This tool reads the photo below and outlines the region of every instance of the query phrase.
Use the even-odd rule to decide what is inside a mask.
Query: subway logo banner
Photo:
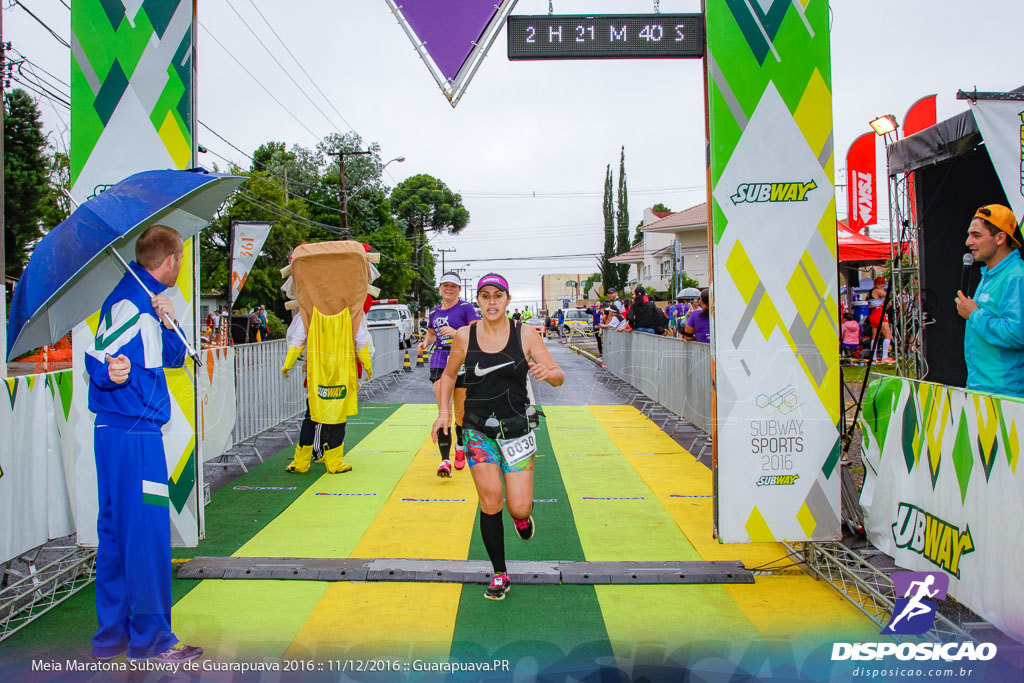
[[[832,540],[840,538],[838,321],[830,55],[827,0],[713,0],[706,3],[710,205],[712,209],[714,399],[715,433],[716,536],[723,542]]]
[[[193,156],[194,104],[194,0],[74,0],[71,15],[71,139],[70,162],[72,194],[79,204],[128,176],[144,170],[191,167]],[[177,545],[196,546],[199,537],[195,390],[196,380],[191,359],[184,368],[166,371],[172,406],[171,420],[164,428],[172,541]],[[81,351],[74,356],[74,380],[71,422],[77,446],[75,504],[79,544],[96,545],[97,502],[93,442],[93,415],[88,409],[88,379]],[[186,335],[195,342],[195,276],[198,265],[194,239],[185,244],[184,260],[177,285],[164,293],[174,301],[176,315]],[[74,349],[87,348],[99,323],[97,313],[73,330]],[[97,292],[97,305],[109,293]]]
[[[949,594],[1009,635],[1024,643],[1024,525],[1024,468],[1019,459],[1024,431],[1024,400],[978,393],[937,384],[890,377],[874,380],[867,389],[861,420],[865,481],[861,497],[869,541],[894,559],[899,566],[918,571],[941,571],[949,576]]]

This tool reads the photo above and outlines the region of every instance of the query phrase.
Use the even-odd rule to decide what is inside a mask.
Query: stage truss
[[[896,596],[893,582],[886,574],[869,563],[862,554],[838,542],[808,542],[804,543],[783,544],[795,555],[801,556],[810,572],[829,583],[882,629],[888,624],[894,608]],[[936,613],[934,628],[919,636],[894,635],[889,636],[898,641],[959,642],[976,639],[941,613]]]
[[[913,206],[913,187],[912,174],[887,174],[889,195],[890,233],[890,274],[891,304],[894,319],[890,321],[894,339],[897,376],[924,380],[928,371],[922,345],[924,320],[921,296],[920,261],[917,216]]]

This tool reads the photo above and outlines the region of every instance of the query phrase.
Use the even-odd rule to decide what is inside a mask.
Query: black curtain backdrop
[[[927,381],[962,387],[967,383],[963,348],[966,322],[957,314],[954,299],[961,286],[967,229],[975,210],[981,206],[994,203],[1008,205],[1006,198],[985,147],[981,145],[950,160],[915,171],[915,188],[918,210],[922,289],[922,305],[925,313],[924,352],[928,367]],[[973,294],[980,280],[980,263],[971,268],[969,294]]]

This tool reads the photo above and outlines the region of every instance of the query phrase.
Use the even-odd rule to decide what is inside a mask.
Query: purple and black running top
[[[438,306],[431,310],[429,316],[429,326],[436,334],[435,350],[431,357],[430,368],[445,368],[453,341],[453,337],[446,337],[440,333],[440,329],[447,326],[457,330],[469,324],[480,317],[471,303],[461,300],[450,308],[444,309]]]

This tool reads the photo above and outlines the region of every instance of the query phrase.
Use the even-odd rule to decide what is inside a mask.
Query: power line
[[[56,92],[48,87],[50,84],[44,82],[36,77],[35,79],[22,71],[20,63],[17,75],[12,75],[12,79],[24,84],[31,84],[44,93],[64,106],[70,108],[70,102],[61,92]]]
[[[33,67],[43,72],[55,80],[61,85],[67,88],[71,88],[69,84],[45,69],[37,63],[27,57],[26,55],[16,48],[11,47],[11,51],[17,54],[20,58]]]
[[[318,227],[334,232],[340,232],[344,230],[337,226],[321,223],[279,205],[267,202],[240,191],[239,194],[257,204],[272,208],[278,215],[291,218]]]
[[[482,192],[462,191],[458,193],[463,197],[493,199],[501,199],[580,198],[603,197],[603,191],[575,191],[553,192]],[[655,194],[671,194],[706,190],[706,186],[692,186],[661,188],[652,188],[630,189],[630,194],[650,195]]]
[[[291,51],[283,40],[252,0],[249,0],[250,3],[263,20],[264,22],[298,66],[303,73],[309,80],[324,99],[349,129],[355,132],[354,127],[350,124],[317,84],[316,80],[312,78],[303,66]]]
[[[41,25],[59,42],[65,47],[70,49],[70,44],[30,10],[19,0],[13,0],[19,6],[37,22]]]
[[[324,118],[332,128],[333,127],[340,135],[342,132],[320,107],[315,103],[305,90],[288,71],[249,25],[231,2],[231,0],[226,0],[227,4],[257,41],[291,81]]]
[[[252,161],[254,167],[260,170],[269,172],[265,165],[258,162],[252,157],[241,150],[206,124],[200,121],[201,124],[210,132],[222,141]],[[339,211],[339,207],[335,207],[327,205],[305,196],[298,197],[307,203],[315,205],[333,212]],[[293,179],[289,181],[289,185],[297,185],[306,189],[320,191],[324,189],[323,187],[313,186]],[[282,184],[277,182],[268,177],[251,176],[272,185],[283,191],[286,189]],[[236,163],[206,146],[206,150],[230,164]]]
[[[14,75],[11,80],[13,80],[41,98],[47,99],[51,101],[55,101],[64,107],[70,110],[70,104],[62,99],[54,96],[41,89],[26,77]]]
[[[319,140],[320,136],[315,133],[305,124],[287,107],[258,79],[239,61],[209,29],[201,20],[199,24],[206,32],[235,62],[244,71],[286,112],[303,128],[315,139]]]
[[[578,254],[547,256],[502,257],[494,258],[458,259],[453,259],[453,262],[463,262],[467,263],[486,262],[519,261],[537,261],[560,260],[595,257],[600,257],[601,253],[585,253],[583,254]]]

